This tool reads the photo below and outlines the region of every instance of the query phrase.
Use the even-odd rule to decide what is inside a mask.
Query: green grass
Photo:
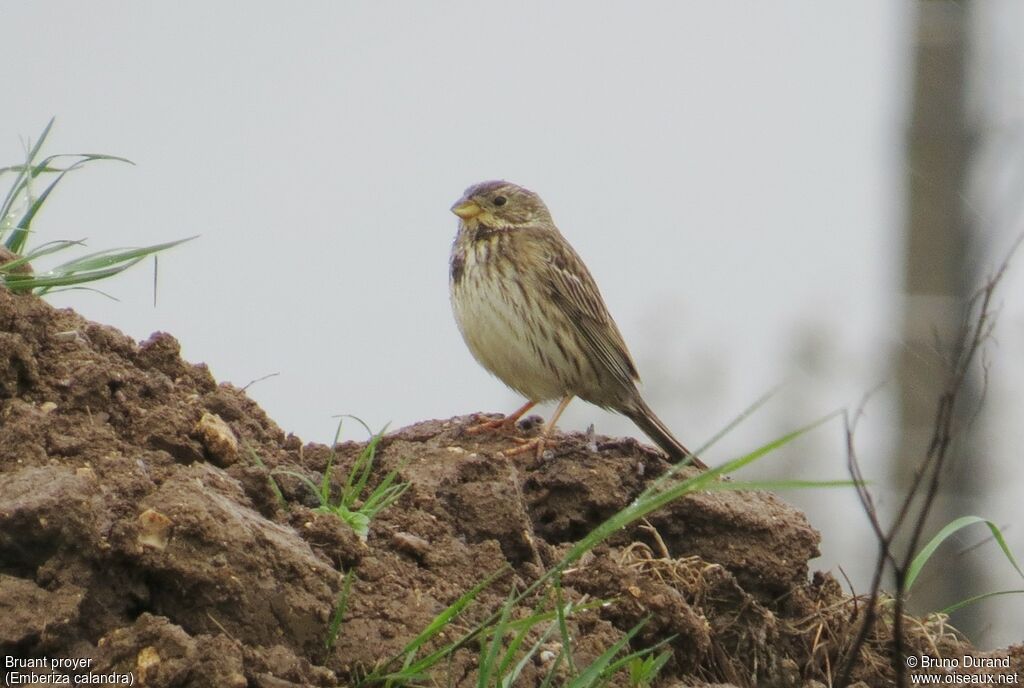
[[[336,456],[336,448],[343,428],[343,419],[339,420],[327,463],[319,484],[314,482],[304,474],[293,471],[280,469],[273,471],[272,475],[289,475],[298,479],[309,488],[320,502],[315,512],[332,514],[347,524],[364,541],[368,538],[370,522],[382,511],[390,506],[402,496],[411,484],[395,482],[402,465],[390,471],[364,498],[363,494],[367,489],[375,458],[377,446],[383,437],[386,427],[375,434],[360,420],[351,416],[346,416],[359,422],[371,435],[371,439],[357,457],[348,473],[344,484],[335,497],[330,480]]]
[[[442,663],[463,644],[462,640],[444,645],[438,649],[421,654],[428,646],[451,630],[457,617],[487,588],[507,572],[507,566],[492,573],[463,594],[432,619],[421,632],[408,642],[398,654],[374,668],[355,685],[360,687],[375,686],[393,687],[411,685],[428,679],[431,671]],[[500,613],[485,625],[477,626],[478,634],[482,635],[500,617]]]
[[[616,673],[631,666],[638,660],[643,660],[673,640],[674,636],[666,638],[653,646],[619,656],[627,648],[630,641],[643,627],[647,622],[647,618],[630,629],[627,633],[592,662],[576,674],[572,680],[566,684],[568,688],[594,688],[606,685]],[[667,655],[660,663],[654,662],[649,669],[650,675],[643,677],[650,681],[668,659]]]
[[[367,490],[376,455],[376,450],[387,427],[374,434],[364,422],[353,416],[343,416],[338,423],[327,462],[319,484],[300,472],[282,469],[269,471],[267,476],[268,484],[282,508],[287,509],[288,503],[274,476],[289,475],[299,480],[317,497],[319,504],[315,511],[333,515],[344,522],[365,542],[368,536],[371,522],[382,511],[399,499],[409,487],[410,483],[396,483],[399,467],[389,472],[364,498],[363,493]],[[372,437],[356,458],[336,496],[331,483],[332,470],[337,456],[337,447],[343,428],[344,418],[352,418],[361,424]],[[351,568],[346,574],[336,600],[324,639],[324,646],[328,657],[342,632],[344,619],[355,577]],[[254,463],[266,471],[267,467],[255,450],[246,446]]]
[[[325,648],[328,655],[330,654],[341,632],[344,616],[347,609],[349,597],[351,593],[351,588],[354,581],[354,570],[350,569],[346,574],[342,584],[342,588],[339,592],[334,609],[325,638]]]
[[[478,657],[477,688],[509,688],[516,686],[524,668],[536,657],[549,638],[561,634],[563,640],[560,652],[551,662],[545,677],[545,685],[550,684],[571,651],[571,641],[565,629],[567,619],[580,612],[594,610],[610,602],[602,600],[579,604],[563,602],[560,588],[554,584],[538,605],[522,618],[512,618],[522,599],[514,589],[493,618],[477,627]],[[448,643],[430,651],[424,650],[450,632],[457,623],[457,619],[478,597],[483,591],[505,575],[507,567],[493,573],[457,599],[442,612],[395,657],[381,664],[356,683],[360,687],[381,686],[392,688],[430,683],[432,674],[461,646],[461,642]],[[617,658],[624,647],[646,621],[639,624],[582,671],[569,670],[574,678],[571,684],[580,688],[604,685],[615,673],[634,660],[645,656],[672,638],[652,647]],[[543,610],[544,605],[553,597],[556,608]],[[531,633],[537,637],[531,644],[526,643]],[[648,668],[656,674],[663,662],[655,667]]]
[[[29,249],[29,240],[34,232],[33,223],[50,196],[67,175],[88,164],[100,161],[112,161],[133,164],[125,158],[95,153],[50,155],[42,158],[42,149],[54,123],[52,118],[35,143],[29,145],[24,163],[0,169],[0,177],[14,175],[0,205],[0,242],[15,258],[0,266],[0,284],[17,293],[32,293],[41,296],[57,288],[81,288],[85,284],[107,279],[120,273],[146,258],[195,238],[193,237],[142,247],[108,249],[81,255],[41,271],[36,263],[41,259],[86,246],[85,240],[56,240],[43,243]]]
[[[994,522],[979,516],[965,516],[953,520],[940,530],[921,550],[912,561],[907,571],[905,587],[909,593],[925,565],[942,543],[963,528],[976,524],[986,524],[1004,556],[1020,576],[1024,579],[1024,573],[1005,540],[1001,531]],[[988,598],[1005,595],[1024,594],[1024,588],[983,593],[960,601],[943,609],[940,613],[947,614],[969,605]]]
[[[554,609],[546,611],[541,609],[551,595],[544,596],[541,603],[525,618],[513,620],[512,615],[519,602],[514,591],[509,595],[501,609],[498,621],[480,634],[477,684],[478,688],[509,688],[516,686],[523,670],[538,654],[545,643],[557,633],[561,640],[560,653],[550,661],[543,683],[548,685],[556,678],[563,663],[567,665],[568,673],[579,686],[601,686],[625,664],[635,660],[642,661],[655,647],[645,649],[614,660],[628,641],[647,621],[642,622],[622,640],[611,647],[585,669],[579,672],[572,660],[572,642],[566,621],[578,613],[593,610],[611,603],[609,599],[579,604],[564,601],[560,581],[555,579],[550,590],[554,598]],[[531,631],[538,637],[530,646],[524,645]],[[651,665],[649,676],[655,675],[665,661],[655,667]]]
[[[513,686],[527,663],[539,652],[541,647],[554,630],[556,625],[553,621],[534,643],[519,658],[519,651],[526,639],[528,634],[542,622],[540,616],[534,614],[528,623],[521,624],[514,630],[511,624],[511,617],[516,605],[513,592],[508,598],[500,611],[500,616],[497,622],[489,632],[490,640],[486,642],[486,633],[482,638],[479,651],[477,684],[478,688],[489,688],[493,686]],[[507,634],[512,636],[508,643],[503,642]]]
[[[658,654],[650,653],[642,657],[633,657],[626,664],[626,668],[629,678],[630,685],[634,688],[646,688],[652,685],[653,681],[671,656],[671,652],[667,650]]]
[[[855,484],[849,480],[819,481],[768,481],[720,482],[718,478],[735,472],[817,428],[837,415],[832,414],[787,434],[733,460],[692,477],[680,477],[681,466],[675,466],[650,485],[636,500],[598,526],[565,553],[562,559],[526,588],[511,592],[502,606],[465,632],[458,617],[480,598],[481,593],[503,576],[507,569],[496,571],[469,590],[437,616],[396,655],[380,663],[355,683],[359,688],[412,686],[432,683],[457,650],[476,644],[478,648],[478,687],[501,688],[513,685],[528,661],[537,654],[543,642],[557,634],[562,646],[542,685],[563,685],[573,688],[594,688],[605,685],[622,671],[631,685],[640,688],[649,686],[671,656],[669,637],[650,647],[631,651],[629,646],[646,621],[637,624],[587,666],[576,666],[567,619],[585,608],[562,598],[560,575],[608,537],[670,503],[690,493],[706,490],[793,489],[849,487]],[[542,612],[532,608],[523,619],[513,619],[515,609],[530,599],[553,600],[552,608]],[[750,413],[749,409],[697,452],[698,456]],[[555,673],[564,663],[568,677],[559,677],[555,684]],[[540,638],[528,646],[525,637],[531,630]],[[614,601],[601,601],[585,607],[592,608]]]

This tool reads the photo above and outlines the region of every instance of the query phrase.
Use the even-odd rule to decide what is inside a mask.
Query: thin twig
[[[878,604],[885,570],[891,570],[895,583],[893,614],[891,664],[896,676],[897,687],[905,685],[904,648],[903,627],[907,572],[917,553],[927,521],[940,489],[949,450],[957,431],[958,404],[974,363],[980,359],[984,380],[988,380],[988,365],[981,349],[992,335],[995,317],[992,306],[994,295],[1024,237],[1022,233],[1014,242],[997,270],[969,300],[959,335],[951,348],[948,377],[937,402],[932,436],[927,450],[915,472],[909,488],[892,523],[887,528],[883,527],[872,496],[863,477],[854,443],[856,424],[862,412],[861,406],[852,417],[844,415],[847,447],[848,469],[855,483],[857,494],[878,542],[878,553],[869,594],[860,628],[839,673],[835,685],[840,687],[848,685],[861,651],[878,618]],[[909,539],[900,554],[893,551],[893,543],[907,523],[911,523]]]

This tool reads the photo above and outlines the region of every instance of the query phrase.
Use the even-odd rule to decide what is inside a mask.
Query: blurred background
[[[185,357],[240,387],[275,372],[248,391],[283,428],[309,441],[329,442],[339,413],[355,413],[375,428],[480,411],[507,412],[522,402],[474,362],[455,328],[448,303],[447,260],[457,221],[447,209],[472,182],[503,177],[537,191],[591,269],[641,369],[648,401],[686,444],[698,448],[766,392],[779,389],[756,413],[702,454],[710,464],[725,461],[839,408],[862,409],[855,437],[857,452],[886,523],[926,448],[943,373],[941,356],[962,320],[966,298],[996,268],[1021,230],[1024,183],[1024,5],[1014,2],[670,2],[624,3],[364,2],[132,3],[94,2],[0,3],[6,48],[0,165],[18,164],[52,115],[57,118],[46,152],[121,154],[137,164],[95,163],[65,181],[36,221],[37,241],[87,238],[93,249],[202,237],[161,257],[156,306],[151,261],[103,286],[117,301],[89,292],[64,292],[49,299],[142,339],[161,329],[179,338]],[[998,321],[985,355],[988,376],[969,378],[949,475],[926,537],[957,516],[977,513],[999,524],[1017,555],[1023,554],[1020,454],[1024,436],[1024,256],[1020,254],[995,298]],[[933,611],[978,593],[1024,586],[982,526],[961,531],[926,569],[911,600],[915,612]],[[867,591],[876,554],[874,535],[852,489],[785,493],[823,533],[822,556],[811,565],[849,579],[855,592]],[[846,479],[844,424],[836,419],[745,471],[748,478]],[[1024,596],[989,598],[954,615],[952,621],[983,648],[1020,641]],[[577,401],[563,418],[562,429],[637,435],[629,422]]]

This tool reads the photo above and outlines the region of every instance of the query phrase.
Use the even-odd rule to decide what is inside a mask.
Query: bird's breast
[[[568,353],[553,335],[551,324],[545,314],[541,295],[527,272],[522,269],[513,253],[514,247],[502,236],[487,236],[471,241],[457,241],[451,257],[451,299],[456,321],[470,351],[484,367],[514,389],[535,402],[562,397],[569,385],[563,373],[567,370],[576,372]]]
[[[453,247],[450,263],[450,276],[453,286],[460,284],[466,277],[476,280],[493,278],[508,272],[513,266],[514,261],[510,252],[510,238],[503,233],[482,227],[472,232],[465,230],[461,231]]]

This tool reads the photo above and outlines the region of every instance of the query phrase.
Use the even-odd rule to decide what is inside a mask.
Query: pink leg
[[[512,456],[527,452],[531,449],[535,449],[536,458],[541,459],[544,449],[545,441],[554,430],[558,420],[573,398],[573,394],[563,398],[549,420],[540,436],[534,439],[524,442],[519,446],[510,450],[503,452],[506,456]]]
[[[470,427],[465,430],[466,434],[479,434],[485,432],[499,430],[511,430],[522,416],[533,407],[537,402],[529,401],[516,410],[511,414],[501,419],[497,420],[484,421]]]

